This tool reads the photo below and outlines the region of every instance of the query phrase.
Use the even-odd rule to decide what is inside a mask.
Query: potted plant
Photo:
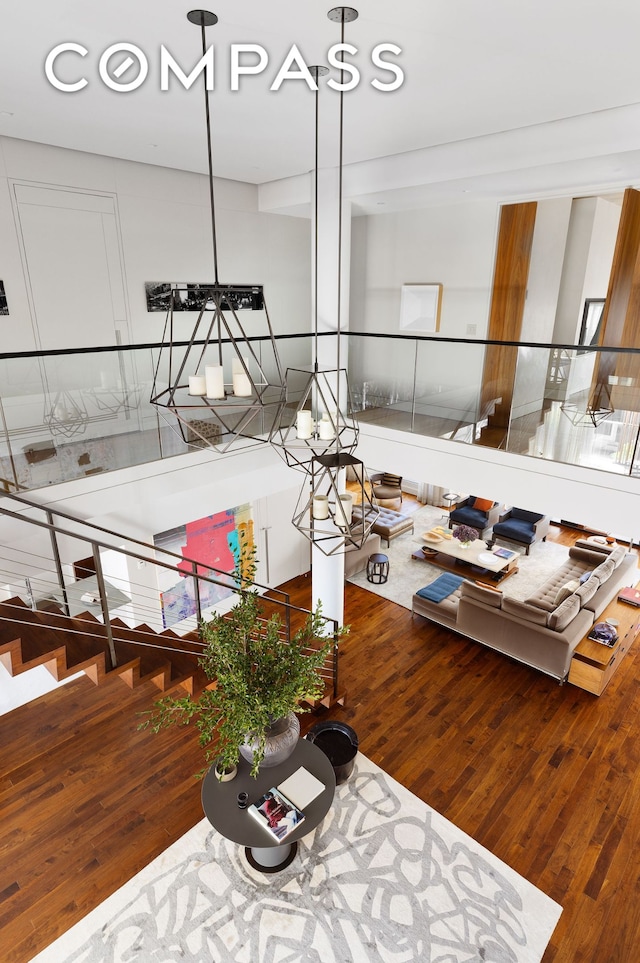
[[[313,701],[322,695],[324,685],[320,671],[333,645],[333,635],[328,638],[320,604],[288,642],[282,639],[282,619],[276,614],[266,619],[258,591],[253,586],[256,565],[253,551],[244,542],[233,577],[241,593],[239,601],[228,614],[214,616],[201,624],[201,635],[206,647],[198,661],[211,683],[196,700],[190,694],[180,698],[169,696],[158,701],[141,727],[150,726],[156,732],[170,724],[186,724],[193,720],[200,732],[200,743],[206,751],[207,767],[215,759],[219,771],[226,771],[237,764],[239,752],[252,760],[251,775],[256,776],[265,755],[269,727],[283,728],[280,720],[285,719],[290,727],[291,715],[309,711],[303,700]],[[292,749],[297,741],[300,725],[294,717],[297,727]],[[349,630],[341,628],[339,635]]]

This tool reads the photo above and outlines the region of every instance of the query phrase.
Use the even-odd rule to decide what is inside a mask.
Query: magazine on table
[[[500,547],[501,548],[494,549],[493,554],[500,558],[506,559],[510,559],[514,557],[517,553],[508,549]]]
[[[247,811],[274,839],[280,842],[287,838],[305,818],[304,813],[299,809],[277,788],[273,787],[264,794],[254,803],[249,806]]]

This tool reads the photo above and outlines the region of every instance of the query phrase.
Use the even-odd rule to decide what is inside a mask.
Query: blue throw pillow
[[[593,573],[593,571],[587,571],[580,577],[579,582],[580,585],[584,584],[591,576]]]

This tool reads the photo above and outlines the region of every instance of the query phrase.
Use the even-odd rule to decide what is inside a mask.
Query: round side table
[[[387,582],[389,570],[389,561],[388,556],[380,553],[375,553],[369,556],[367,563],[367,580],[373,584],[382,584]]]
[[[293,754],[280,765],[260,769],[257,778],[250,777],[250,764],[243,758],[238,759],[238,773],[235,779],[222,783],[217,779],[213,765],[204,779],[202,786],[202,804],[205,816],[221,835],[245,848],[246,858],[253,867],[266,873],[272,873],[284,869],[295,857],[298,840],[314,829],[328,812],[334,797],[336,782],[333,766],[325,753],[311,742],[299,739]],[[305,819],[281,844],[243,808],[238,806],[238,793],[247,792],[249,804],[254,802],[297,770],[302,765],[325,785],[325,789],[304,808]]]
[[[446,502],[446,512],[448,513],[443,515],[443,519],[448,520],[454,504],[457,502],[460,497],[459,493],[449,492],[442,495],[442,497],[444,502]]]

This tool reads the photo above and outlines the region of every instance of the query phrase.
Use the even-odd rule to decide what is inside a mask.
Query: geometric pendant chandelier
[[[559,408],[570,421],[574,427],[590,427],[597,428],[603,421],[614,413],[614,409],[611,403],[611,390],[608,384],[598,382],[586,402],[574,401],[563,401]]]
[[[354,454],[358,439],[358,429],[354,418],[345,370],[340,364],[341,332],[342,191],[343,165],[343,89],[340,94],[337,269],[336,364],[332,369],[320,370],[317,357],[318,176],[318,99],[316,95],[315,262],[315,292],[314,319],[316,352],[313,369],[300,395],[292,418],[281,424],[277,439],[272,435],[271,441],[291,466],[304,470],[307,475],[294,513],[293,524],[312,544],[326,555],[336,555],[362,548],[380,514],[372,495],[364,465]],[[341,24],[341,41],[344,45],[344,24],[357,18],[359,12],[347,6],[329,10],[328,18]],[[303,375],[303,371],[289,368],[287,386],[289,390],[293,374]],[[347,473],[355,487],[346,491]]]
[[[264,299],[252,297],[258,286],[225,284],[219,281],[209,97],[205,75],[203,79],[205,106],[214,279],[212,283],[195,287],[197,317],[193,325],[191,313],[180,309],[185,289],[175,285],[172,291],[160,350],[155,367],[150,401],[162,413],[169,424],[177,427],[185,443],[225,451],[237,442],[264,443],[285,401],[285,381],[270,320]],[[219,22],[216,14],[203,10],[192,10],[187,15],[188,21],[200,27],[203,59],[206,54],[205,27]],[[249,321],[243,324],[239,317],[246,310]]]
[[[52,434],[57,434],[69,438],[85,432],[90,420],[84,401],[80,397],[74,398],[69,389],[59,389],[56,394],[51,406],[45,411],[42,423],[46,424]]]

